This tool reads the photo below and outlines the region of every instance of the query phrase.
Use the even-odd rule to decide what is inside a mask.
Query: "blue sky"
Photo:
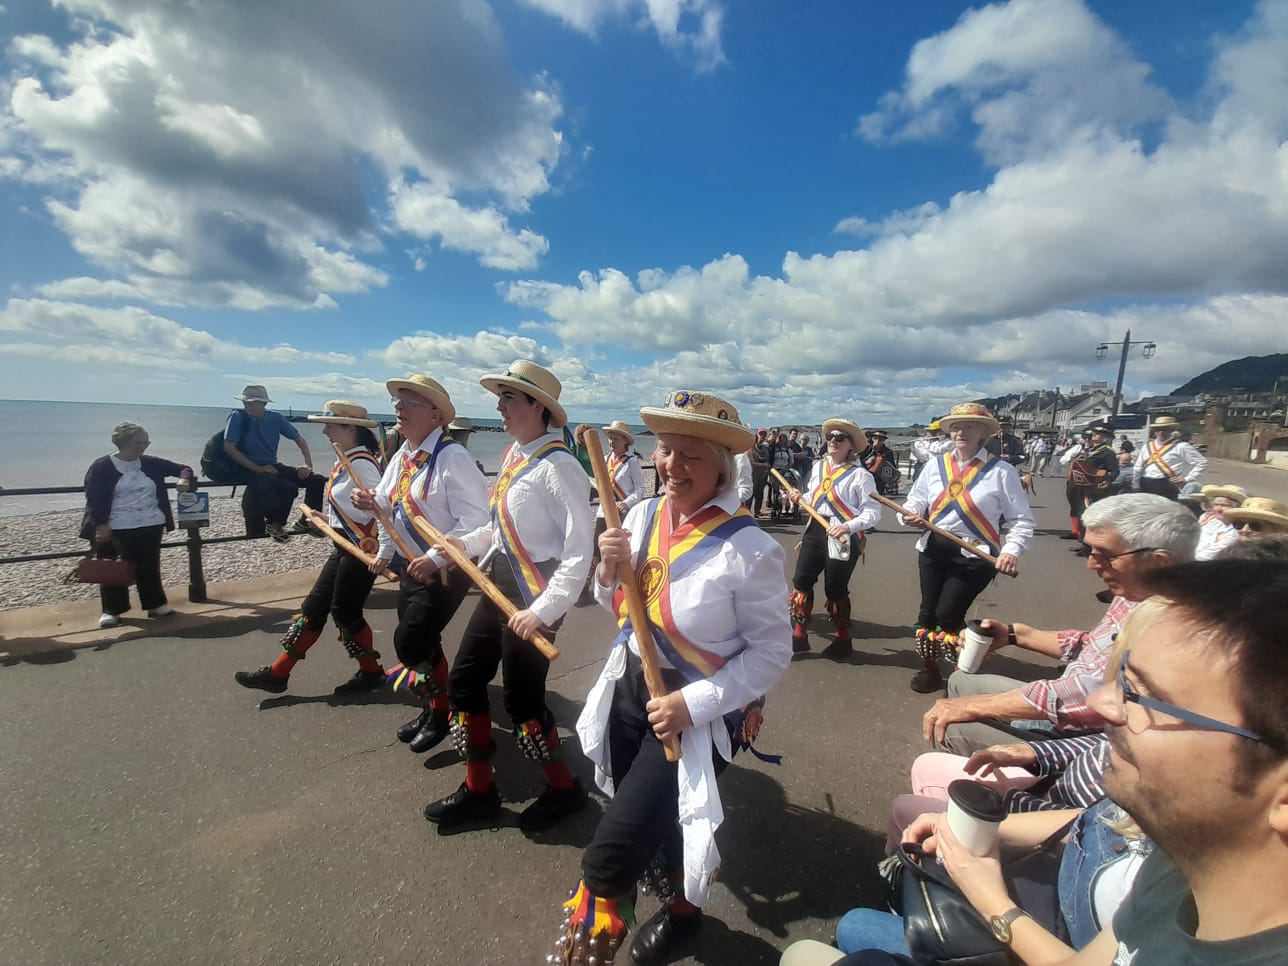
[[[146,0],[0,0],[4,57],[0,83],[0,391],[7,397],[222,405],[246,382],[266,382],[281,407],[309,408],[341,396],[383,409],[385,377],[424,370],[447,385],[462,412],[486,416],[493,403],[476,378],[525,356],[556,371],[574,419],[627,418],[678,386],[726,395],[749,421],[815,421],[839,413],[868,424],[924,420],[969,397],[1114,378],[1114,360],[1097,362],[1094,346],[1124,333],[1159,343],[1157,356],[1128,366],[1127,398],[1164,391],[1227,359],[1288,349],[1288,0],[1173,0],[1151,3],[1020,0],[996,4],[689,0],[500,0],[481,2],[294,0],[160,4]]]

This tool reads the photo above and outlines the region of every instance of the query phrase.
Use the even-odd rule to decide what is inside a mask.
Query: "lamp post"
[[[1141,345],[1143,357],[1147,359],[1154,357],[1157,347],[1155,342],[1132,342],[1130,329],[1127,329],[1123,342],[1102,343],[1097,347],[1096,358],[1102,360],[1107,358],[1110,347],[1121,346],[1121,352],[1111,418],[1117,417],[1121,400],[1122,388],[1128,356],[1133,345]]]

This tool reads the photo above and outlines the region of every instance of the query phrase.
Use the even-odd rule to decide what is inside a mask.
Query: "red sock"
[[[668,914],[677,917],[693,916],[700,913],[701,909],[687,900],[682,894],[683,878],[682,873],[679,882],[675,883],[677,890],[677,896],[667,906]]]
[[[478,794],[486,793],[492,786],[492,768],[490,763],[492,743],[491,734],[491,719],[488,711],[483,713],[466,715],[467,733],[467,766],[466,787],[471,793]]]
[[[552,756],[551,760],[541,762],[547,783],[553,788],[560,790],[568,790],[575,787],[575,779],[563,759],[561,751],[561,741],[556,727],[552,727],[544,736],[544,740]]]
[[[1079,533],[1079,519],[1076,517],[1070,517],[1070,532],[1076,537]]]
[[[430,699],[429,708],[437,715],[446,715],[451,707],[447,691],[448,673],[448,665],[444,656],[434,665],[431,674],[431,679],[437,687],[437,693]],[[488,720],[487,739],[490,743],[490,716]]]
[[[320,631],[306,630],[301,631],[298,638],[291,647],[297,656],[293,657],[284,651],[274,662],[269,669],[275,677],[287,678],[294,667],[303,657],[306,652],[320,638]]]
[[[353,633],[352,638],[364,651],[374,652],[373,641],[373,633],[370,625],[364,623],[361,629]],[[369,674],[376,673],[383,673],[383,669],[378,659],[371,652],[358,657],[359,670]]]

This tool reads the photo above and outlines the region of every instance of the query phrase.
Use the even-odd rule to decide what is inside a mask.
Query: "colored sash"
[[[1169,480],[1176,474],[1176,470],[1167,464],[1163,457],[1178,445],[1179,439],[1174,439],[1165,444],[1161,449],[1156,448],[1155,442],[1151,440],[1147,444],[1148,457],[1145,466],[1154,465],[1162,474],[1163,478]]]
[[[617,473],[619,469],[625,467],[630,458],[629,454],[625,457],[619,458],[614,454],[610,454],[607,461],[613,488],[614,498],[619,502],[625,499],[627,494],[617,479]]]
[[[333,487],[346,472],[342,463],[337,460],[333,467],[326,486],[326,498],[340,521],[341,529],[352,542],[365,552],[374,555],[379,551],[378,531],[378,523],[374,515],[365,524],[359,523],[347,514],[332,494]],[[355,464],[360,460],[366,460],[379,468],[379,464],[371,454],[365,450],[352,456],[350,462]],[[354,480],[356,486],[361,481]]]
[[[994,456],[985,463],[974,460],[964,468],[959,467],[951,451],[940,456],[940,470],[944,489],[932,505],[927,515],[929,521],[938,524],[949,514],[955,512],[958,518],[969,531],[988,545],[995,554],[1001,548],[1001,539],[997,530],[980,511],[971,493],[999,458]]]
[[[528,457],[523,457],[517,444],[512,444],[507,451],[490,497],[493,524],[501,538],[503,551],[513,570],[516,583],[527,606],[547,587],[547,580],[535,564],[522,542],[505,500],[509,488],[519,479],[525,476],[538,466],[541,461],[560,451],[573,455],[563,441],[551,441],[541,447]]]
[[[646,535],[637,553],[635,570],[657,647],[688,682],[709,678],[729,659],[703,649],[686,638],[676,626],[670,598],[670,586],[716,554],[729,538],[744,528],[757,525],[755,519],[743,508],[730,515],[717,506],[708,507],[673,532],[666,497],[649,500],[643,531]],[[613,604],[621,631],[616,643],[625,643],[632,631],[622,590],[619,586],[614,593]]]
[[[842,501],[835,491],[836,485],[846,476],[857,468],[857,463],[842,463],[834,470],[830,469],[826,458],[823,462],[820,482],[814,493],[812,505],[815,510],[821,511],[827,506],[843,521],[848,521],[854,518],[857,512]]]
[[[422,499],[426,496],[438,456],[448,445],[461,445],[446,434],[442,434],[432,453],[417,449],[414,457],[409,457],[407,451],[403,450],[400,471],[390,501],[393,511],[393,524],[403,522],[403,530],[423,553],[430,549],[431,543],[424,539],[411,521],[418,518],[430,520],[417,503],[417,496]]]

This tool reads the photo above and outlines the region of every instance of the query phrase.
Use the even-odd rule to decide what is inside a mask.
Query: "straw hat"
[[[1000,431],[1000,424],[990,411],[981,403],[969,402],[954,406],[948,415],[940,418],[939,422],[943,432],[949,433],[956,424],[971,421],[984,423],[988,428],[988,435],[994,435]]]
[[[614,420],[609,425],[602,427],[602,431],[608,434],[614,433],[623,436],[626,440],[628,446],[634,444],[634,437],[626,424],[620,420]]]
[[[1154,420],[1151,426],[1151,430],[1167,428],[1174,428],[1178,426],[1177,420],[1171,416],[1163,415]]]
[[[1202,486],[1201,494],[1203,498],[1209,500],[1219,498],[1223,498],[1233,501],[1237,504],[1242,504],[1247,498],[1246,491],[1241,487],[1230,485],[1210,485]]]
[[[510,387],[536,399],[551,412],[550,428],[563,428],[567,422],[567,413],[558,401],[561,391],[561,383],[551,372],[528,360],[515,360],[504,374],[487,376],[480,379],[480,384],[491,392],[498,395],[503,387]]]
[[[374,429],[379,424],[376,420],[369,418],[367,409],[361,405],[345,400],[329,400],[325,403],[323,414],[312,414],[307,417],[308,421],[344,425],[360,426]]]
[[[868,444],[867,437],[858,425],[851,420],[840,418],[833,418],[825,421],[822,426],[822,431],[825,443],[828,434],[833,431],[841,432],[849,437],[856,452],[861,452],[867,448]]]
[[[241,394],[232,398],[245,402],[262,402],[267,403],[272,402],[264,385],[246,385]]]
[[[1288,531],[1288,506],[1279,501],[1263,497],[1248,497],[1240,507],[1225,510],[1223,515],[1226,521],[1237,527],[1245,521],[1257,521],[1267,523],[1281,531]]]
[[[663,407],[645,407],[640,410],[640,416],[647,427],[656,435],[667,433],[692,436],[709,440],[725,447],[735,454],[746,451],[755,441],[755,434],[741,424],[737,410],[728,402],[709,393],[686,390],[677,390],[670,393]]]
[[[456,411],[449,395],[440,383],[421,373],[413,373],[402,379],[391,379],[386,382],[386,387],[391,396],[396,397],[399,391],[405,390],[429,400],[442,412],[446,421],[450,422],[455,419]]]
[[[471,418],[461,416],[455,416],[446,428],[452,432],[472,432],[474,428]]]

